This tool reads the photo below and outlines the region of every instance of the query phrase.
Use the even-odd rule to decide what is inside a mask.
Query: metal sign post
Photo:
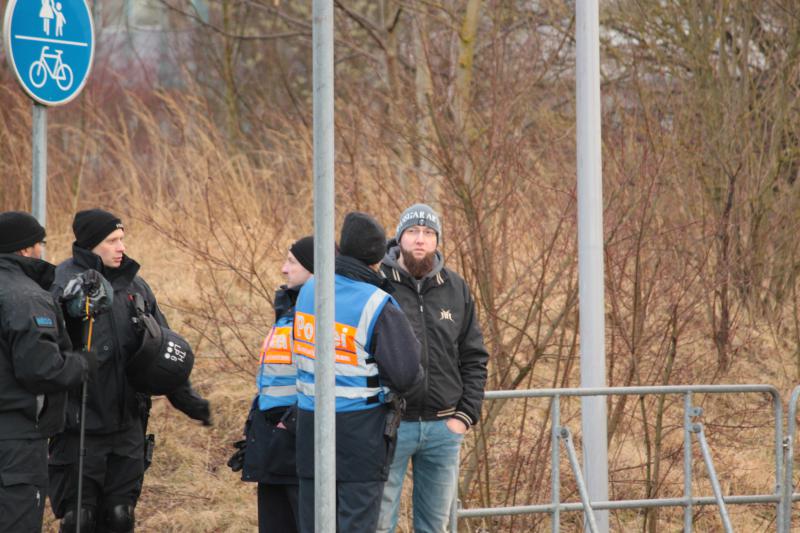
[[[334,164],[334,75],[333,4],[332,0],[313,0],[313,152],[314,194],[314,255],[316,332],[314,445],[315,449],[315,532],[333,532],[337,530],[336,509],[336,450],[334,348],[334,191],[335,187]]]
[[[63,105],[75,98],[85,86],[93,60],[95,43],[92,16],[86,0],[53,0],[31,1],[9,0],[5,11],[3,31],[6,54],[18,81],[24,90],[34,101],[32,113],[32,213],[44,227],[46,222],[47,140],[47,106]]]
[[[46,228],[46,187],[47,165],[47,107],[35,102],[32,106],[32,213],[42,226]]]

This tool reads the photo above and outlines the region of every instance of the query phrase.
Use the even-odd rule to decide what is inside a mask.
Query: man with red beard
[[[422,347],[421,360],[425,373],[425,379],[405,395],[407,403],[405,414],[399,428],[395,454],[388,480],[385,485],[377,532],[390,532],[396,529],[402,485],[410,459],[413,471],[413,530],[418,533],[446,531],[450,507],[456,489],[459,452],[463,437],[470,427],[478,422],[487,374],[488,356],[475,314],[475,305],[468,287],[459,275],[444,267],[443,255],[438,251],[442,230],[440,216],[426,204],[414,204],[402,214],[396,232],[396,245],[390,247],[381,267],[383,273],[395,289],[393,294],[408,318]]]

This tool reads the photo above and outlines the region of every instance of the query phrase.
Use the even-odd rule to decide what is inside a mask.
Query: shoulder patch
[[[55,328],[55,323],[54,319],[48,316],[34,316],[34,321],[38,327],[43,328]]]

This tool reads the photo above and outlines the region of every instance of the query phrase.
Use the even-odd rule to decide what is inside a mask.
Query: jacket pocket
[[[20,485],[31,485],[42,488],[47,486],[47,454],[46,441],[42,439],[21,439],[23,440],[5,441],[0,449],[0,483],[5,487]]]
[[[274,474],[285,476],[296,476],[295,436],[287,430],[273,426],[271,429],[271,434],[266,446],[267,468],[267,472]]]
[[[429,407],[437,411],[449,408],[456,407],[462,395],[463,388],[457,348],[457,344],[451,344],[447,353],[442,355],[429,365],[430,372],[428,393],[429,397]]]
[[[47,476],[33,473],[13,472],[0,472],[0,481],[3,487],[9,487],[17,485],[30,485],[42,488],[46,487],[47,483]]]
[[[270,474],[284,476],[296,476],[295,436],[286,429],[279,428],[267,419],[265,412],[255,411],[247,433],[247,445],[245,453],[242,477],[247,481],[260,481]]]

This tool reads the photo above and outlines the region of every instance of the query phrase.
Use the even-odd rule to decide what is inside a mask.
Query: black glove
[[[97,374],[97,368],[98,366],[96,353],[93,351],[82,351],[79,352],[81,356],[87,364],[88,372],[88,379],[93,379]]]
[[[202,422],[204,426],[211,426],[212,424],[209,401],[202,398],[188,383],[167,396],[171,404],[191,418]]]
[[[203,425],[209,427],[213,425],[211,417],[210,404],[207,400],[203,399],[197,409],[198,416],[191,416],[195,419],[201,421]]]
[[[236,451],[232,454],[227,463],[227,466],[229,466],[233,472],[238,472],[242,470],[244,463],[247,441],[245,440],[239,440],[232,445],[236,448]]]
[[[191,418],[202,422],[204,426],[212,426],[210,409],[210,405],[208,401],[200,397],[196,397],[186,404],[183,411]]]
[[[161,334],[161,328],[157,320],[151,314],[147,312],[146,306],[143,298],[140,293],[135,293],[132,298],[133,316],[130,318],[137,332],[142,335],[147,329],[151,337],[158,338]]]
[[[87,297],[89,301],[89,311],[88,316],[94,317],[110,310],[113,302],[113,289],[108,281],[97,271],[90,269],[77,275],[69,281],[60,297],[60,301],[64,304],[66,312],[70,317],[84,319],[88,318],[86,310]]]

